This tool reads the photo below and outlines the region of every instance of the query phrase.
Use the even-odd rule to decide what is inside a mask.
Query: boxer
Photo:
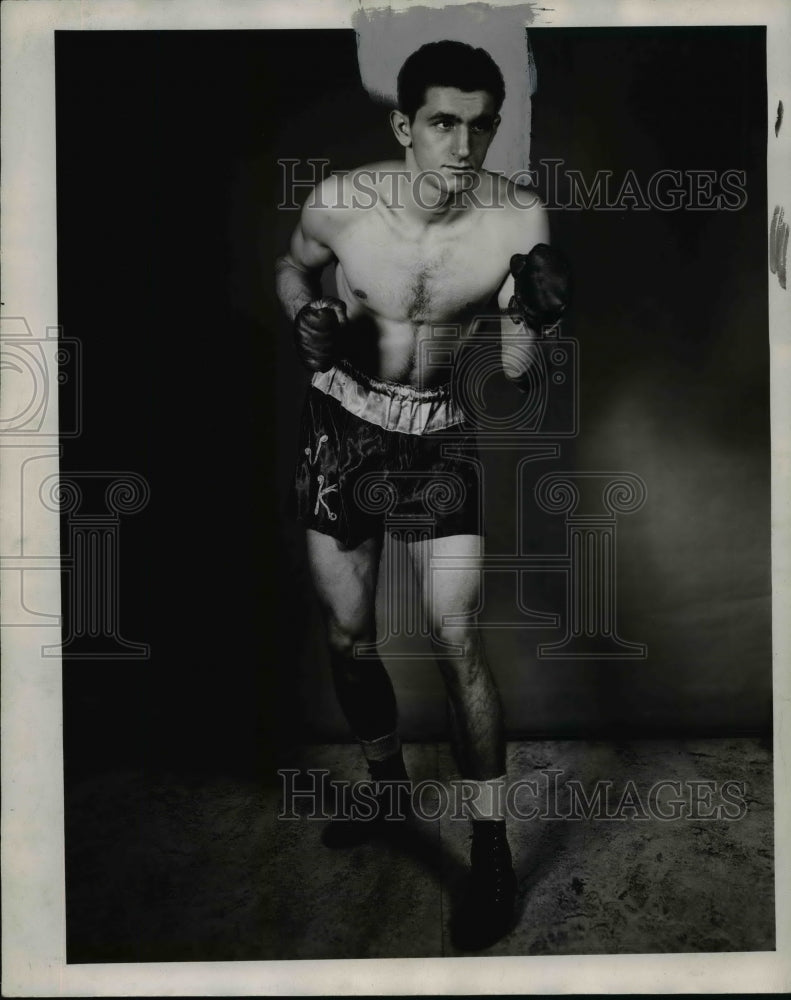
[[[475,453],[475,428],[447,377],[447,353],[459,356],[479,314],[498,314],[503,335],[502,364],[506,376],[519,384],[530,364],[540,328],[557,323],[569,298],[568,267],[549,243],[547,215],[538,198],[514,197],[510,180],[482,169],[485,157],[496,132],[505,91],[501,72],[485,50],[444,40],[424,46],[408,58],[398,76],[398,105],[389,120],[404,157],[326,179],[308,198],[286,254],[277,262],[277,295],[293,324],[297,351],[312,377],[305,406],[293,498],[295,514],[306,526],[308,560],[323,613],[337,698],[381,794],[407,778],[398,733],[396,697],[382,661],[354,655],[360,643],[374,643],[376,583],[385,525],[382,510],[366,491],[372,483],[386,486],[390,531],[394,516],[423,514],[438,483],[452,484],[454,501],[435,505],[432,538],[404,540],[421,586],[434,654],[446,686],[454,749],[462,777],[477,783],[480,805],[472,822],[469,892],[452,925],[457,946],[474,951],[485,948],[508,932],[513,923],[516,886],[503,811],[491,790],[505,779],[505,746],[501,705],[474,617],[479,604],[483,530]],[[323,831],[328,846],[359,842],[381,825],[338,820]],[[443,343],[443,366],[421,348],[439,326],[453,325],[462,335]],[[433,556],[458,556],[463,567],[429,573]],[[337,295],[323,296],[319,279],[326,266],[334,268]],[[356,198],[364,180],[376,197]]]

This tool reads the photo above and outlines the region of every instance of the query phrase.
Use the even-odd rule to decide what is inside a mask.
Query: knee
[[[477,629],[468,625],[450,625],[439,623],[435,623],[432,629],[432,643],[435,653],[440,656],[447,653],[455,658],[467,658],[475,656],[479,647],[479,634]]]
[[[330,614],[327,621],[327,636],[330,652],[343,659],[353,659],[357,645],[361,643],[371,642],[375,641],[375,630],[371,623],[358,620],[343,619]]]
[[[440,625],[432,630],[432,644],[434,653],[444,677],[449,681],[463,684],[472,679],[482,666],[482,646],[477,629],[466,626],[458,626]]]

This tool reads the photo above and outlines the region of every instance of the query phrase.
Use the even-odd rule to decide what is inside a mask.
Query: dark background
[[[528,32],[539,78],[532,104],[532,165],[556,158],[591,182],[597,171],[611,170],[613,197],[630,169],[643,188],[658,170],[744,171],[748,201],[740,211],[550,211],[552,240],[566,251],[575,269],[575,302],[563,332],[579,341],[579,436],[562,444],[560,458],[531,465],[520,514],[528,552],[554,554],[565,548],[564,518],[540,513],[529,497],[535,478],[550,471],[628,471],[643,478],[649,498],[640,512],[618,517],[618,627],[623,638],[647,644],[647,660],[537,660],[536,645],[561,639],[562,630],[490,628],[486,633],[489,657],[503,697],[510,736],[652,735],[768,732],[771,720],[768,356],[765,229],[766,94],[763,29],[701,29],[542,29]],[[315,92],[292,102],[278,142],[279,156],[328,159],[337,170],[395,155],[386,110],[365,99],[353,78],[328,89],[318,70]],[[281,563],[294,587],[289,600],[310,627],[300,631],[294,699],[311,736],[345,740],[348,731],[334,704],[318,618],[304,569],[299,532],[285,519],[280,532],[289,545]],[[385,657],[399,696],[403,733],[410,739],[439,738],[446,732],[443,687],[425,642],[409,641],[398,647],[413,658]],[[487,552],[513,552],[515,529],[514,472],[519,452],[484,452]],[[283,374],[278,482],[284,496],[293,467],[297,421],[305,379],[296,362],[287,326],[281,323],[279,369]],[[517,619],[513,576],[488,574],[482,623]],[[530,574],[526,602],[537,611],[564,611],[564,595],[558,574]],[[297,213],[276,213],[277,244],[285,249]],[[505,384],[491,386],[491,397],[502,400],[516,393]],[[565,203],[566,189],[543,191],[552,205]]]
[[[151,502],[121,524],[120,628],[125,638],[151,644],[147,662],[64,660],[65,759],[68,776],[130,764],[250,770],[265,776],[304,739],[346,739],[332,696],[298,531],[282,515],[306,375],[299,368],[272,289],[272,259],[283,251],[298,214],[275,208],[283,193],[277,158],[327,158],[337,170],[395,155],[385,109],[366,98],[359,82],[353,31],[56,33],[59,323],[83,344],[83,434],[63,445],[62,470],[136,471],[150,482]],[[765,29],[541,29],[529,33],[540,81],[533,102],[532,162],[557,156],[589,178],[600,168],[646,180],[658,169],[745,170],[749,200],[739,212],[552,212],[552,233],[574,263],[577,296],[564,332],[580,341],[580,436],[537,473],[565,469],[632,471],[646,480],[650,498],[641,512],[619,519],[620,630],[624,638],[648,643],[646,662],[536,661],[535,644],[561,638],[551,631],[489,632],[490,656],[507,706],[509,735],[768,732],[771,722],[768,367],[765,235]],[[435,738],[445,732],[441,682],[428,658],[391,662],[407,738]],[[512,533],[510,469],[493,459],[487,467],[489,551],[505,551]],[[535,519],[526,524],[534,551],[558,552],[563,544],[563,525]],[[539,577],[532,605],[558,610],[558,593]],[[511,598],[493,582],[487,615]]]
[[[349,738],[333,698],[299,532],[282,513],[295,453],[296,425],[306,381],[273,295],[272,267],[298,217],[276,208],[283,194],[278,158],[326,158],[338,170],[395,155],[385,111],[361,91],[353,31],[56,33],[59,316],[64,335],[82,343],[82,435],[63,442],[62,473],[133,471],[145,477],[152,493],[146,509],[122,519],[120,530],[120,631],[125,639],[151,645],[148,661],[64,659],[63,672],[69,958],[73,961],[227,957],[239,951],[202,952],[194,922],[157,931],[162,899],[181,911],[167,873],[181,864],[177,834],[156,845],[155,802],[173,802],[173,831],[193,821],[211,837],[216,803],[194,792],[213,775],[256,791],[303,741]],[[588,177],[605,168],[619,178],[630,168],[643,183],[658,169],[745,170],[749,200],[741,212],[552,212],[553,238],[573,260],[577,292],[564,332],[580,342],[580,435],[535,471],[622,470],[641,476],[649,489],[646,507],[618,522],[619,627],[623,638],[648,643],[647,661],[537,661],[536,643],[560,639],[559,631],[487,631],[490,658],[505,702],[509,736],[769,734],[771,726],[768,367],[765,160],[766,114],[764,29],[531,30],[539,84],[533,103],[532,161],[556,156]],[[429,657],[390,661],[407,739],[445,738],[443,688]],[[514,531],[512,456],[486,458],[488,551],[508,551]],[[557,553],[565,544],[562,520],[526,511],[524,528],[531,552]],[[536,575],[528,604],[562,610],[558,581]],[[491,581],[483,620],[495,620],[513,600],[508,581]],[[231,876],[217,864],[219,895],[260,877],[243,858]],[[135,856],[113,860],[111,828]],[[74,407],[70,380],[61,389],[62,423]],[[200,840],[194,878],[209,878]],[[72,614],[66,578],[64,616]]]

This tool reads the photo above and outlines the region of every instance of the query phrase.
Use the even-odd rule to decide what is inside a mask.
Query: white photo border
[[[2,845],[3,989],[6,996],[448,994],[684,992],[715,993],[783,992],[791,989],[791,835],[791,712],[791,605],[789,525],[791,506],[791,296],[767,270],[770,334],[772,445],[772,534],[776,951],[757,953],[297,961],[66,965],[61,660],[41,657],[41,645],[59,642],[58,624],[2,629]],[[59,30],[192,30],[351,28],[357,0],[11,0],[2,5],[2,217],[3,317],[25,318],[35,337],[57,322],[54,31]],[[533,7],[532,29],[580,26],[767,25],[768,171],[767,239],[775,204],[791,210],[791,126],[773,134],[778,100],[791,107],[791,6],[781,0],[750,4],[713,0],[618,3],[614,0],[561,0],[554,6]],[[17,555],[21,468],[33,456],[58,469],[57,385],[53,381],[51,403],[34,447],[23,438],[5,437],[0,452],[1,553],[10,568]],[[26,512],[25,533],[43,559],[58,560],[59,514],[37,508]],[[26,587],[36,609],[60,613],[60,573],[34,571]],[[0,408],[13,413],[14,398],[3,392]],[[4,621],[14,594],[2,587]],[[450,1],[423,0],[424,7],[450,6]],[[409,0],[391,0],[390,7],[406,9]],[[491,6],[515,6],[500,0]]]

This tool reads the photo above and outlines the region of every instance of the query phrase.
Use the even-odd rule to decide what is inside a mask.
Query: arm
[[[506,378],[518,385],[523,376],[532,366],[537,349],[536,344],[536,335],[516,312],[511,313],[508,309],[513,307],[514,289],[514,277],[510,272],[498,295],[498,306],[501,312],[501,357],[503,370]]]
[[[275,271],[276,289],[279,300],[288,317],[293,321],[304,306],[321,297],[321,272],[335,257],[328,244],[328,220],[323,219],[318,209],[310,206],[310,198],[292,235],[288,253],[276,260]]]
[[[341,300],[321,296],[321,270],[335,259],[331,246],[332,234],[332,221],[325,207],[318,208],[312,196],[305,205],[299,222],[292,236],[289,252],[276,260],[275,270],[276,292],[286,314],[293,323],[297,350],[304,365],[311,371],[325,371],[333,365],[340,326],[346,322],[346,306]],[[322,193],[326,194],[325,186],[333,179],[318,187],[314,193],[319,195],[318,204],[323,205]]]
[[[510,259],[510,275],[502,289],[498,300],[501,309],[506,308],[511,317],[502,321],[503,342],[502,361],[506,376],[519,384],[529,369],[537,350],[536,339],[559,323],[570,301],[571,289],[571,276],[569,263],[563,254],[542,240],[537,240],[528,254],[516,253]],[[546,240],[549,236],[545,221],[539,229]],[[509,291],[512,295],[506,306],[505,299]]]
[[[501,355],[503,371],[508,379],[518,385],[527,371],[532,367],[538,349],[535,342],[540,331],[530,327],[523,316],[516,310],[514,273],[512,268],[499,291],[497,299],[501,317]],[[535,205],[528,210],[527,219],[530,226],[526,229],[524,222],[524,210],[520,210],[516,240],[520,249],[527,251],[536,244],[549,242],[549,227],[546,209],[537,199]]]

